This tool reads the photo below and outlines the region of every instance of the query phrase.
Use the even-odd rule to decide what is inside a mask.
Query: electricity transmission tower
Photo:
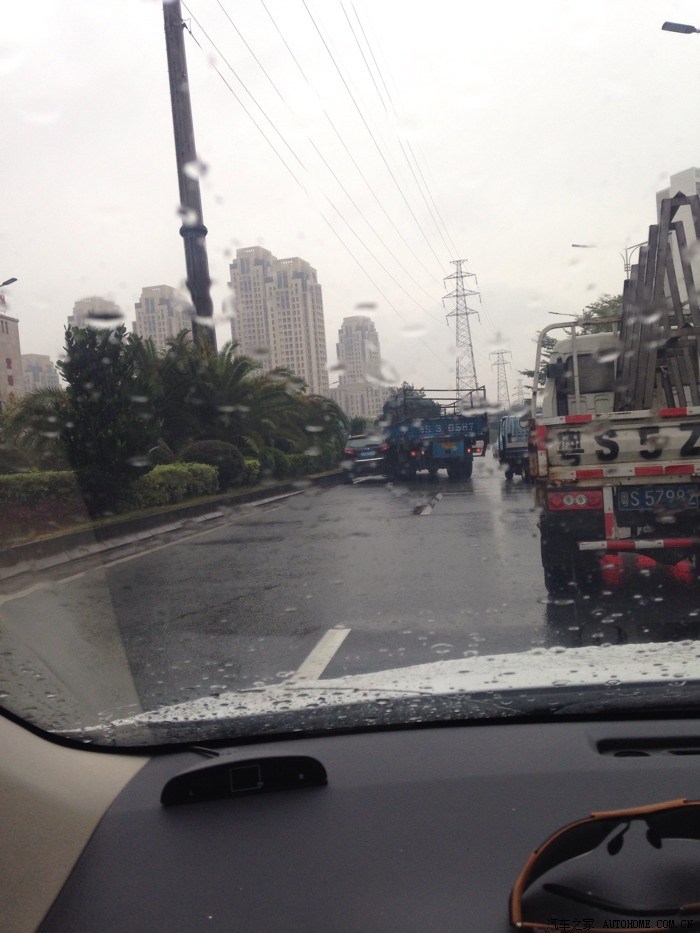
[[[497,402],[499,410],[507,410],[510,406],[510,401],[507,378],[506,367],[509,363],[505,356],[510,356],[510,351],[503,349],[498,349],[490,354],[491,357],[495,357],[495,362],[492,363],[492,368],[496,367],[497,377]]]
[[[456,361],[456,392],[459,397],[472,396],[481,388],[478,384],[477,379],[469,316],[478,312],[468,306],[467,300],[475,296],[480,298],[479,292],[465,287],[465,279],[473,278],[476,284],[476,275],[463,270],[462,266],[467,260],[456,260],[451,262],[457,270],[443,281],[447,282],[454,279],[455,289],[443,297],[443,303],[449,299],[454,299],[454,309],[446,315],[447,319],[453,318],[455,323],[457,356]]]
[[[515,386],[514,390],[515,394],[515,404],[520,407],[524,404],[524,391],[523,380],[519,379]]]

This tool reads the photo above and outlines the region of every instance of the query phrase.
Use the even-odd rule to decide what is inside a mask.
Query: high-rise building
[[[349,417],[362,417],[374,420],[381,414],[383,405],[392,392],[392,388],[382,384],[381,355],[377,330],[372,320],[368,317],[359,315],[345,318],[340,328],[336,347],[340,372],[338,382],[338,387],[331,390],[331,396]]]
[[[379,381],[381,377],[381,359],[378,334],[372,320],[365,316],[344,317],[339,333],[336,347],[339,367],[340,367],[339,386],[364,381],[369,377]]]
[[[18,320],[0,312],[0,408],[4,407],[9,403],[25,394]]]
[[[60,381],[58,373],[54,364],[48,355],[30,354],[23,354],[21,357],[25,391],[30,393],[40,388],[60,388]]]
[[[167,339],[174,337],[183,330],[192,331],[192,315],[188,312],[190,305],[184,295],[175,288],[165,285],[143,287],[140,299],[135,305],[135,321],[133,326],[134,332],[142,337],[151,339],[157,348],[165,349]]]
[[[96,296],[91,296],[79,300],[74,303],[73,314],[68,316],[67,323],[69,327],[84,327],[95,321],[102,322],[113,319],[116,327],[121,322],[122,316],[121,309],[113,301]]]
[[[264,372],[276,367],[287,368],[307,384],[309,393],[327,395],[329,390],[322,294],[315,269],[305,260],[297,258],[278,259],[263,247],[237,249],[236,259],[230,264],[230,280],[234,295],[236,312],[231,324],[232,338],[238,343],[240,352],[260,360]]]

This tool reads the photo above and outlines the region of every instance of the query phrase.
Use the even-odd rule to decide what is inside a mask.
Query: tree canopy
[[[228,343],[218,352],[207,345],[197,348],[183,331],[160,352],[151,341],[128,333],[123,325],[114,329],[66,328],[65,358],[58,364],[66,389],[38,391],[20,399],[2,419],[3,440],[32,455],[35,465],[66,464],[75,471],[92,515],[114,510],[131,482],[155,463],[173,460],[203,441],[212,449],[231,451],[226,461],[251,457],[265,461],[273,450],[334,459],[347,436],[348,419],[332,400],[306,394],[304,384],[288,370],[278,369],[263,373],[258,362],[237,352],[236,344]]]

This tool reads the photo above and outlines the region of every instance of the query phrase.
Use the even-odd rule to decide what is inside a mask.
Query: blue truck
[[[509,482],[515,474],[521,476],[525,482],[530,482],[529,451],[529,430],[527,426],[522,424],[519,416],[505,415],[500,420],[497,447],[497,455],[499,463],[505,467],[505,477]]]
[[[488,415],[484,412],[469,412],[457,411],[454,402],[451,406],[440,403],[437,399],[417,398],[406,400],[404,404],[385,410],[384,434],[389,448],[387,459],[391,475],[397,479],[413,479],[418,471],[427,471],[434,477],[440,469],[445,469],[450,480],[468,479],[472,473],[474,455],[481,455],[488,445]]]

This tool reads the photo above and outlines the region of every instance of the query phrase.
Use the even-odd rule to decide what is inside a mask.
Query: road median
[[[31,571],[39,571],[82,557],[86,557],[175,530],[190,522],[202,523],[222,517],[227,510],[288,493],[301,492],[312,486],[333,486],[343,481],[342,470],[334,470],[286,481],[277,481],[202,499],[190,503],[161,507],[109,518],[43,536],[0,549],[0,582]]]

